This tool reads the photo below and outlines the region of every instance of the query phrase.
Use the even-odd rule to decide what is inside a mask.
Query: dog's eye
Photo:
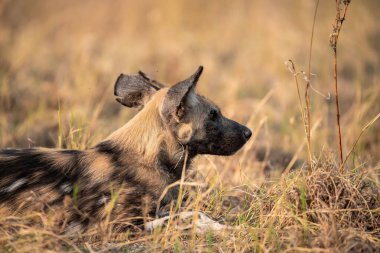
[[[209,116],[210,114],[210,119],[215,120],[217,118],[218,114],[217,110],[213,109],[211,111],[210,109]]]

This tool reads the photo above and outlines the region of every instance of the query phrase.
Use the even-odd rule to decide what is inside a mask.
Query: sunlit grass
[[[121,72],[132,73],[141,69],[161,82],[170,85],[184,77],[201,63],[206,68],[198,87],[199,91],[219,104],[224,114],[254,129],[252,140],[234,157],[200,157],[196,162],[197,175],[191,184],[184,183],[182,191],[190,196],[182,201],[182,206],[172,206],[170,212],[199,210],[233,228],[219,233],[211,231],[199,235],[193,226],[173,219],[167,225],[150,233],[139,231],[112,232],[113,221],[108,219],[105,223],[82,234],[70,235],[54,233],[54,219],[60,213],[31,213],[22,217],[0,216],[0,252],[42,252],[47,250],[69,252],[107,252],[112,249],[128,252],[318,252],[370,250],[380,246],[379,157],[380,153],[379,122],[373,122],[360,139],[347,161],[348,171],[338,172],[337,158],[333,100],[324,98],[331,92],[332,60],[328,42],[335,2],[321,1],[314,34],[312,84],[324,97],[311,90],[312,136],[314,167],[305,169],[304,162],[307,158],[304,124],[300,115],[294,81],[283,63],[289,59],[294,60],[299,71],[307,69],[307,56],[314,4],[302,1],[203,2],[195,1],[185,3],[174,1],[149,2],[117,1],[110,3],[99,1],[68,1],[57,3],[39,0],[32,4],[21,1],[5,1],[0,4],[0,122],[0,147],[27,147],[38,146],[77,149],[89,148],[129,120],[136,112],[122,107],[114,101],[112,89],[115,79]],[[365,3],[353,2],[340,39],[340,94],[342,113],[343,150],[346,155],[350,151],[362,130],[379,112],[379,40],[377,16],[378,2],[374,0]],[[301,97],[305,91],[305,82],[301,77],[298,81]],[[298,171],[284,161],[285,153],[289,155]],[[263,160],[258,158],[259,150],[263,150]],[[186,230],[180,230],[184,226],[191,226]]]

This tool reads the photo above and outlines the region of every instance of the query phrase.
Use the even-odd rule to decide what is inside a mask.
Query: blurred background
[[[241,180],[243,170],[247,181],[265,177],[270,168],[284,169],[302,145],[305,136],[299,110],[294,78],[284,63],[291,58],[299,71],[307,71],[311,31],[316,1],[309,0],[253,1],[115,1],[93,0],[89,1],[23,0],[0,0],[0,147],[27,147],[40,146],[84,149],[91,146],[128,121],[136,112],[116,103],[113,94],[113,84],[120,73],[130,74],[141,70],[162,83],[171,85],[189,76],[200,65],[204,65],[205,70],[198,87],[199,92],[218,103],[225,115],[248,125],[255,130],[255,140],[236,156],[228,159],[209,157],[200,161],[200,166],[223,166],[233,172],[230,180]],[[380,61],[380,28],[379,24],[380,2],[376,0],[352,1],[343,26],[338,46],[338,65],[344,153],[348,152],[363,126],[380,111],[379,65]],[[311,67],[313,88],[319,92],[311,91],[312,126],[317,123],[312,139],[314,153],[317,157],[322,153],[337,149],[335,122],[335,103],[333,99],[333,53],[328,42],[335,16],[335,1],[322,0],[319,5],[315,26]],[[380,121],[367,131],[356,148],[353,162],[357,164],[376,165],[380,155]],[[297,157],[300,165],[306,154],[303,150]],[[299,76],[302,96],[305,83]]]

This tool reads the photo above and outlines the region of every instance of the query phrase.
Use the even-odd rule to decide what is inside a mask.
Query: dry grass
[[[117,233],[110,230],[112,221],[83,234],[69,236],[54,233],[53,217],[58,213],[31,213],[24,217],[0,216],[0,251],[9,252],[163,252],[378,252],[380,248],[380,192],[379,168],[380,146],[380,121],[371,121],[380,111],[379,96],[380,35],[377,17],[380,4],[375,0],[351,3],[349,13],[339,40],[339,95],[343,153],[350,155],[345,163],[347,170],[339,171],[335,126],[335,104],[325,98],[332,90],[331,50],[328,41],[335,10],[335,1],[320,1],[313,36],[313,58],[310,76],[301,70],[308,67],[309,39],[315,8],[315,1],[221,1],[216,2],[140,1],[32,1],[0,1],[0,147],[20,147],[39,146],[83,149],[93,145],[130,119],[135,112],[120,107],[112,96],[113,83],[120,73],[136,72],[140,69],[162,82],[171,84],[184,77],[201,63],[206,67],[198,89],[222,107],[223,113],[255,129],[252,140],[234,157],[204,157],[198,159],[196,184],[183,185],[190,197],[184,203],[183,210],[202,210],[217,220],[233,225],[233,229],[217,234],[211,231],[197,236],[194,229],[181,231],[174,220],[166,227],[149,234],[139,230]],[[308,157],[303,121],[307,118],[299,114],[297,91],[292,78],[283,63],[291,58],[297,65],[299,94],[303,94],[310,78],[310,110],[313,120],[310,130],[314,156]],[[304,161],[311,159],[313,165],[302,170]]]
[[[40,252],[47,249],[55,251],[106,252],[110,251],[155,252],[168,251],[183,252],[202,251],[221,252],[282,251],[345,252],[378,252],[380,243],[380,189],[378,179],[365,169],[357,168],[343,173],[339,171],[338,166],[330,157],[323,156],[315,163],[311,172],[297,170],[276,182],[264,184],[259,187],[248,185],[234,186],[218,185],[189,191],[190,196],[182,210],[201,210],[222,222],[226,222],[233,227],[229,230],[218,232],[209,231],[201,235],[196,233],[195,227],[173,220],[164,228],[155,230],[152,234],[138,230],[121,233],[114,232],[110,233],[105,228],[98,227],[83,234],[67,235],[57,235],[52,232],[54,225],[49,220],[51,213],[36,213],[23,217],[4,217],[0,220],[1,228],[2,249],[11,252]]]

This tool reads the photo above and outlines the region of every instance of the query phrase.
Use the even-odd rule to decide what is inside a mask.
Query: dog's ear
[[[164,86],[160,83],[156,81],[151,79],[143,72],[139,71],[137,75],[127,75],[121,74],[117,79],[115,83],[114,90],[114,95],[119,97],[115,99],[123,105],[128,107],[142,109],[146,103],[150,100],[151,96]]]
[[[174,117],[176,121],[180,121],[180,119],[184,116],[186,109],[193,101],[196,97],[195,91],[196,85],[201,75],[203,70],[203,66],[200,66],[195,73],[185,80],[178,83],[173,86],[169,89],[164,101],[162,109],[162,113],[165,118],[169,120],[172,117]]]

